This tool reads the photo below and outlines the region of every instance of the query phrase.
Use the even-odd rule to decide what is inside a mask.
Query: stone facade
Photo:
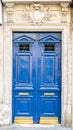
[[[61,125],[66,126],[71,126],[73,125],[73,121],[72,117],[73,113],[73,99],[72,95],[73,87],[73,55],[73,47],[72,43],[73,39],[73,28],[72,24],[73,20],[71,19],[72,17],[73,11],[70,6],[70,4],[71,0],[52,0],[52,2],[49,0],[39,0],[41,1],[37,0],[32,2],[31,0],[7,0],[3,0],[3,22],[1,26],[0,27],[0,37],[1,35],[0,42],[1,40],[0,49],[0,124],[4,125],[11,124],[12,122],[12,32],[15,31],[35,31],[35,32],[39,30],[39,31],[43,32],[54,31],[58,31],[62,32],[62,98],[61,96],[62,101],[61,103],[62,109],[61,113],[62,119]],[[30,1],[30,5],[29,3]]]

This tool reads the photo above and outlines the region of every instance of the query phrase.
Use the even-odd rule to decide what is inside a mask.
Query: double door
[[[26,33],[24,32],[20,33],[16,32],[14,33],[13,34],[13,86],[12,91],[13,95],[12,102],[13,109],[12,107],[13,123],[16,117],[17,118],[32,118],[34,124],[35,123],[40,123],[41,121],[41,119],[48,118],[57,118],[59,123],[61,122],[61,33],[54,32],[38,33]]]

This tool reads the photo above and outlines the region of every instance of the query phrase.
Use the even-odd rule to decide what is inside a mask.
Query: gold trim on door
[[[40,124],[48,124],[46,125],[54,124],[58,124],[58,118],[57,117],[53,118],[49,117],[51,118],[47,117],[48,118],[44,117],[41,117],[40,120]]]
[[[33,124],[33,121],[31,117],[23,117],[25,118],[21,117],[23,118],[17,117],[15,117],[14,122],[16,124]]]

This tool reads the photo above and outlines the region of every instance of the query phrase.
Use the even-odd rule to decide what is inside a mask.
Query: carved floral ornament
[[[55,23],[54,22],[58,23],[56,22],[60,23],[61,19],[60,12],[60,8],[56,9],[50,8],[49,5],[47,5],[39,3],[35,3],[27,5],[23,5],[25,6],[22,8],[17,9],[17,7],[15,10],[14,7],[14,3],[9,4],[8,2],[6,5],[6,6],[8,14],[8,15],[12,15],[13,11],[14,10],[14,18],[13,16],[14,20],[12,21],[17,22],[21,22],[35,24],[49,23],[51,22]],[[61,4],[62,14],[65,15],[67,14],[68,10],[68,8],[69,4],[67,3],[63,4]]]
[[[50,10],[48,6],[46,7],[42,4],[35,4],[31,5],[28,7],[29,15],[33,23],[34,22],[36,21],[36,23],[43,22],[45,21],[43,20],[48,20],[46,21],[50,20],[50,19],[52,16],[50,12]],[[27,14],[25,12],[27,11],[27,7],[25,7],[25,9],[24,14]],[[24,17],[25,17],[26,16],[24,16]]]
[[[37,24],[47,23],[51,21],[53,21],[57,20],[55,21],[59,20],[60,22],[59,15],[59,11],[57,10],[51,10],[48,5],[41,4],[37,3],[39,4],[33,4],[25,6],[24,7],[23,11],[17,10],[16,11],[16,16],[15,14],[16,22],[18,20],[22,21],[22,18],[24,22],[32,23]],[[18,17],[20,14],[20,18]]]

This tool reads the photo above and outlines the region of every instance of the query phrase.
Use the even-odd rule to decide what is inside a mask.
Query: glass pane
[[[29,51],[29,44],[20,44],[19,46],[19,50],[22,51]]]
[[[45,45],[45,46],[44,50],[47,51],[54,51],[54,45]]]

